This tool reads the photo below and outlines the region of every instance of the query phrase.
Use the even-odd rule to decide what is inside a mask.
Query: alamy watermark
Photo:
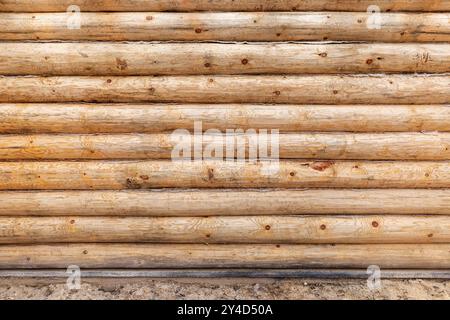
[[[243,129],[227,129],[223,132],[218,129],[209,129],[203,132],[203,126],[201,121],[195,121],[193,133],[186,129],[176,129],[171,135],[171,141],[174,145],[171,154],[172,161],[188,161],[221,160],[226,162],[241,163],[257,163],[261,165],[261,175],[273,175],[279,172],[279,129],[248,129],[244,131]]]

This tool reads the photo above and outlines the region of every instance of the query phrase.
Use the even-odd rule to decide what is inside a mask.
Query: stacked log
[[[310,1],[288,0],[211,1],[77,0],[2,0],[0,10],[0,269],[63,268],[76,264],[82,268],[366,268],[370,265],[402,269],[450,269],[450,1],[395,0],[391,1],[331,0]],[[277,133],[277,140],[268,140],[267,149],[277,148],[277,158],[252,158],[251,144],[265,130]],[[200,156],[194,152],[174,160],[174,151],[182,139],[189,149],[201,148]],[[239,158],[238,141],[242,143],[244,160]]]

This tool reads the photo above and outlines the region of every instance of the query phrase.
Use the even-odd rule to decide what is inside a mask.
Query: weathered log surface
[[[76,77],[72,76],[62,77],[0,77],[0,102],[169,102],[192,103],[255,103],[317,104],[450,104],[450,75],[383,75],[373,76],[351,75],[312,75],[310,76],[171,76],[149,77],[144,76],[116,77]]]
[[[137,12],[103,13],[80,13],[78,18],[71,13],[0,13],[0,40],[102,40],[109,41],[202,40],[241,41],[365,41],[388,42],[450,42],[450,13],[381,13],[379,20],[374,19],[373,14],[365,12],[281,12],[256,12],[248,13],[244,12],[177,13]]]
[[[371,265],[378,265],[381,269],[388,268],[408,268],[439,269],[450,268],[450,244],[369,244],[361,245],[357,244],[319,245],[258,245],[254,244],[248,245],[157,244],[66,244],[64,245],[8,245],[0,246],[0,268],[4,269],[13,268],[66,268],[70,265],[76,265],[82,268],[206,268],[211,267],[231,268],[235,267],[244,268],[279,268],[281,261],[284,268],[366,268]]]
[[[34,0],[31,2],[28,0],[0,0],[0,11],[9,12],[65,12],[69,6],[74,5],[79,6],[82,11],[292,11],[360,11],[365,12],[375,3],[371,0],[282,0],[247,0],[243,1],[227,0],[197,0],[193,1],[169,0],[160,0],[154,1],[140,0]],[[376,5],[383,11],[450,11],[450,1],[446,0],[377,0]]]
[[[0,74],[9,75],[185,75],[208,74],[299,74],[374,73],[381,72],[385,73],[412,72],[443,73],[450,72],[450,44],[286,44],[230,44],[208,43],[102,43],[0,43]]]
[[[155,160],[151,161],[100,161],[78,162],[69,161],[45,162],[0,162],[0,190],[61,190],[106,189],[110,190],[129,189],[168,188],[298,188],[312,187],[321,188],[325,187],[334,188],[450,188],[450,162],[412,161],[292,161],[283,160],[278,163],[249,163],[226,161],[184,161]]]
[[[202,130],[217,129],[224,131],[228,129],[264,129],[277,128],[282,132],[307,131],[395,132],[430,131],[450,131],[450,105],[339,105],[335,106],[321,105],[232,105],[210,104],[195,105],[155,104],[144,105],[128,104],[0,104],[0,133],[9,133],[130,133],[134,132],[153,133],[176,130],[182,127],[193,132],[195,121],[201,122]]]
[[[0,217],[0,244],[77,243],[98,243],[102,242],[139,243],[143,242],[162,243],[239,243],[247,244],[258,243],[317,244],[335,243],[356,244],[381,243],[450,243],[450,217],[444,216],[295,216],[249,216],[223,217],[129,217],[125,218],[68,216],[70,217]]]
[[[0,191],[0,216],[66,216],[70,215],[87,216],[202,216],[267,215],[328,214],[367,214],[380,215],[395,214],[414,215],[419,214],[450,215],[450,190],[406,189],[390,189],[386,190],[372,189],[309,189],[287,190],[267,189],[235,190],[225,189],[203,190],[169,190],[85,191]]]
[[[289,133],[273,136],[271,131],[254,132],[238,133],[181,133],[102,135],[97,134],[89,135],[0,135],[0,160],[46,160],[71,159],[75,160],[90,159],[94,160],[123,159],[171,159],[174,151],[181,142],[189,148],[189,155],[182,155],[194,160],[194,147],[199,146],[203,152],[203,159],[224,160],[230,147],[236,157],[242,153],[247,160],[252,153],[256,159],[258,149],[257,140],[266,139],[268,154],[275,145],[279,150],[279,159],[376,160],[450,160],[450,133],[356,133]]]

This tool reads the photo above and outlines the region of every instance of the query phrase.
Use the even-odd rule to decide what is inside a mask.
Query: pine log
[[[87,12],[75,13],[0,13],[0,40],[78,40],[129,41],[165,41],[170,40],[187,41],[211,40],[224,41],[363,41],[388,42],[450,42],[450,13],[369,13],[365,12],[235,12],[181,13],[135,12],[105,13],[91,13]]]
[[[88,135],[70,135],[66,134],[52,135],[0,135],[0,160],[55,160],[62,159],[81,160],[86,159],[97,160],[120,159],[171,159],[174,151],[180,144],[188,146],[190,154],[190,159],[194,159],[194,147],[199,146],[203,151],[203,158],[220,160],[226,158],[230,143],[235,158],[239,156],[241,152],[248,159],[252,152],[256,156],[258,149],[258,139],[267,140],[267,151],[276,146],[279,150],[279,159],[380,160],[450,160],[450,133],[316,133],[291,133],[279,134],[266,130],[241,132],[228,130],[228,132],[206,133],[196,132],[195,134],[186,132],[177,133],[105,135],[94,134]]]
[[[155,133],[174,130],[182,128],[193,132],[195,121],[201,122],[202,130],[217,129],[223,132],[227,129],[264,129],[277,128],[282,132],[314,131],[327,132],[339,131],[356,132],[450,131],[450,105],[375,105],[341,105],[337,106],[317,105],[225,105],[215,104],[197,105],[153,104],[147,105],[125,104],[0,104],[0,133],[18,134],[35,133],[68,133],[77,134],[100,133]]]
[[[450,188],[450,162],[416,161],[293,161],[282,160],[278,163],[266,161],[261,162],[209,161],[175,161],[163,160],[141,161],[99,161],[77,162],[69,161],[27,162],[0,162],[0,190],[110,190],[133,189],[177,188],[341,188]]]
[[[380,75],[374,76],[352,75],[345,76],[341,75],[285,76],[278,76],[208,76],[112,77],[13,77],[0,77],[0,102],[169,102],[192,103],[275,103],[298,104],[450,104],[450,75]]]
[[[140,190],[116,191],[0,191],[0,216],[7,216],[124,216],[201,216],[268,215],[328,214],[381,215],[392,214],[401,215],[450,215],[450,190],[446,189],[429,190],[425,189],[359,189],[304,189],[286,190],[268,189],[232,190],[228,189],[204,190],[165,190],[148,191]]]
[[[278,216],[190,217],[130,217],[124,218],[67,216],[69,217],[0,217],[0,244],[76,243],[111,243],[115,242],[126,243],[241,243],[245,244],[256,243],[310,244],[342,243],[346,244],[391,243],[450,243],[450,217],[445,216]]]
[[[67,268],[72,265],[76,265],[82,268],[218,268],[362,268],[366,269],[371,265],[376,265],[383,269],[389,268],[402,269],[450,269],[450,244],[393,244],[291,245],[279,245],[273,244],[263,245],[225,245],[187,244],[64,244],[60,245],[8,245],[0,246],[0,269],[22,268],[26,269],[35,268]]]
[[[443,73],[450,72],[450,44],[291,44],[287,43],[267,44],[173,43],[17,43],[0,43],[0,74],[7,75],[176,75],[227,74],[306,74],[367,73]]]
[[[188,0],[98,0],[94,1],[90,0],[34,0],[30,2],[29,0],[2,0],[0,3],[0,11],[9,12],[65,12],[69,6],[74,5],[79,6],[83,12],[96,11],[292,11],[361,11],[366,12],[370,6],[374,5],[374,1],[370,0],[247,0],[243,1],[227,0]],[[450,1],[446,0],[377,0],[376,5],[383,11],[391,12],[398,11],[450,11]]]

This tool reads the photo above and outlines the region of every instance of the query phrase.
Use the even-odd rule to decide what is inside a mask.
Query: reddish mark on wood
[[[319,162],[313,162],[313,163],[309,165],[313,170],[319,171],[323,171],[327,169],[333,165],[334,165],[334,162],[332,161],[323,161]]]
[[[198,34],[202,32],[202,29],[200,28],[196,28],[195,31],[195,33],[199,33]]]
[[[265,230],[270,230],[271,228],[271,226],[270,225],[266,225],[265,228]]]
[[[367,59],[366,62],[366,64],[371,65],[373,63],[373,59]]]
[[[146,16],[146,20],[150,20],[148,21],[153,20],[153,17],[151,16]]]
[[[149,176],[147,175],[142,175],[139,177],[143,180],[149,180]]]
[[[324,224],[323,223],[320,227],[321,230],[325,230],[326,229],[326,225]]]
[[[248,64],[248,59],[245,58],[241,60],[241,63],[244,65]]]
[[[377,221],[373,221],[372,224],[373,227],[376,228],[380,225],[379,224]]]

